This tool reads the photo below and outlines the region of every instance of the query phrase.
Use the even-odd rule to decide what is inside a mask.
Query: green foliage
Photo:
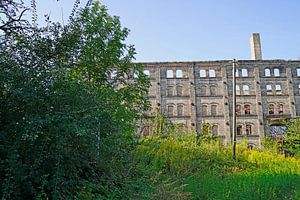
[[[292,119],[292,120],[288,122],[287,128],[288,128],[287,132],[287,136],[284,139],[284,144],[283,148],[286,153],[292,156],[295,156],[300,158],[300,119],[298,118],[294,119]]]
[[[58,24],[51,24],[47,27],[30,29],[25,32],[15,32],[3,33],[0,38],[0,139],[0,153],[1,157],[0,170],[0,195],[2,199],[64,199],[71,198],[80,191],[102,183],[116,186],[114,191],[118,197],[123,196],[122,184],[128,177],[122,169],[130,161],[123,159],[131,150],[134,142],[132,137],[135,130],[135,123],[147,106],[146,96],[149,80],[142,74],[143,70],[140,65],[132,64],[135,52],[133,47],[125,44],[125,40],[128,34],[128,30],[121,27],[119,18],[110,16],[104,6],[96,2],[80,11],[67,26],[62,27]],[[110,73],[114,70],[118,70],[118,76],[111,80]],[[106,196],[108,187],[103,186],[100,195]],[[138,73],[140,77],[133,79],[127,79],[134,72]],[[114,165],[116,169],[109,167]]]

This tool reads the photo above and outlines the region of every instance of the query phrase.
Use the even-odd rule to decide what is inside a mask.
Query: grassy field
[[[155,199],[300,199],[300,160],[295,158],[286,158],[283,156],[267,150],[248,150],[245,145],[239,145],[237,151],[237,159],[233,161],[230,149],[225,147],[211,139],[201,140],[192,135],[186,136],[167,136],[169,137],[155,136],[147,137],[142,139],[135,152],[136,166],[139,170],[148,176],[150,181],[149,186],[149,190],[144,190],[144,198]]]

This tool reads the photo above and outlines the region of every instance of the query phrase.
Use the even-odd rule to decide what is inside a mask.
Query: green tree
[[[108,149],[109,138],[131,138],[135,130],[135,124],[148,105],[146,95],[149,82],[143,73],[142,66],[133,63],[135,51],[133,47],[124,43],[129,31],[121,27],[119,18],[111,16],[107,13],[107,9],[96,1],[86,6],[72,17],[69,24],[63,27],[59,24],[54,23],[42,28],[29,29],[26,25],[26,31],[2,31],[0,38],[0,152],[1,157],[0,170],[0,195],[2,199],[65,199],[73,196],[82,189],[85,183],[91,181],[96,183],[102,180],[101,177],[107,176],[110,170],[105,166],[106,161],[122,159],[125,150],[120,147],[114,152],[114,145]],[[112,80],[110,74],[117,70],[117,75]],[[139,74],[137,78],[132,77],[134,73]],[[109,144],[118,145],[115,141]]]
[[[288,154],[294,156],[300,157],[300,120],[299,118],[295,118],[295,119],[290,120],[287,125],[287,134],[285,138],[284,139],[283,150]]]

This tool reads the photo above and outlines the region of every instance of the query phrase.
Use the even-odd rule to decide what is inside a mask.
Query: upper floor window
[[[201,112],[203,116],[206,116],[207,114],[207,105],[202,105],[201,108]]]
[[[298,94],[300,94],[300,85],[298,85]]]
[[[244,105],[244,111],[245,115],[250,115],[251,109],[250,105],[249,104],[245,104],[247,105]]]
[[[213,125],[212,128],[212,134],[217,135],[218,133],[218,125]]]
[[[242,69],[242,77],[248,77],[248,70],[246,69]]]
[[[202,69],[199,71],[200,75],[201,78],[205,78],[206,76],[206,70]]]
[[[177,107],[177,116],[183,116],[183,105],[181,104],[180,103]]]
[[[237,125],[237,129],[236,127],[237,131],[236,130],[237,134],[238,135],[243,135],[243,130],[242,125]]]
[[[239,77],[239,71],[240,70],[236,69],[235,76],[238,77]]]
[[[236,85],[236,95],[240,95],[241,94],[240,91],[240,86],[238,85]]]
[[[243,85],[243,94],[245,95],[249,95],[250,94],[250,90],[248,85]]]
[[[246,124],[246,135],[252,135],[252,125],[248,124]]]
[[[167,70],[166,74],[167,76],[167,78],[173,78],[173,70]]]
[[[204,85],[203,84],[200,88],[200,95],[202,96],[206,96],[206,86]]]
[[[274,104],[269,104],[268,109],[268,114],[274,114]]]
[[[183,77],[183,73],[182,70],[176,70],[176,78],[182,78]]]
[[[214,69],[210,69],[209,72],[209,77],[216,77],[215,70]]]
[[[212,116],[216,116],[217,114],[217,105],[211,105],[211,114]]]
[[[210,93],[212,96],[216,95],[216,86],[210,86]]]
[[[300,68],[297,68],[297,76],[300,76]]]
[[[241,115],[241,105],[236,105],[236,115]]]
[[[266,77],[270,77],[271,75],[270,69],[266,68],[265,71],[265,75]]]
[[[266,86],[267,94],[272,94],[272,85],[268,84]]]
[[[167,96],[173,96],[173,87],[172,86],[168,86],[167,89]]]
[[[278,107],[278,112],[279,114],[283,114],[283,104],[279,104]]]
[[[144,70],[144,74],[147,76],[150,76],[150,71],[148,70]]]
[[[282,93],[281,86],[282,85],[275,85],[276,93],[277,94],[281,94]]]
[[[278,68],[274,68],[274,75],[275,77],[279,77],[280,76],[280,72]]]
[[[169,116],[173,116],[174,110],[174,106],[172,105],[168,105],[167,109],[168,115]]]
[[[183,87],[179,85],[178,85],[176,89],[177,91],[177,96],[183,96]]]

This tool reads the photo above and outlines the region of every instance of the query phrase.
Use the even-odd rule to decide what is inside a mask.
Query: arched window
[[[176,70],[176,78],[182,78],[183,76],[182,70]]]
[[[283,114],[284,113],[283,110],[283,104],[279,104],[278,107],[278,112],[279,114]]]
[[[174,106],[172,105],[168,105],[167,110],[168,108],[167,113],[168,111],[168,116],[173,116],[174,112]]]
[[[241,94],[240,91],[240,86],[238,85],[236,85],[236,95],[240,95]]]
[[[202,96],[206,96],[206,86],[204,85],[203,84],[200,88],[200,95]]]
[[[271,75],[270,69],[266,68],[265,71],[265,75],[266,77],[270,77]]]
[[[242,69],[242,77],[248,77],[248,70],[246,69]]]
[[[167,76],[167,78],[173,78],[173,70],[167,70],[166,74]]]
[[[246,135],[252,135],[252,125],[248,124],[246,124]]]
[[[269,104],[268,109],[268,114],[274,114],[274,104]]]
[[[207,105],[203,105],[202,104],[201,109],[202,116],[207,116]]]
[[[274,68],[274,75],[275,77],[279,77],[280,76],[280,72],[278,68]]]
[[[242,125],[237,125],[237,129],[236,127],[237,131],[236,130],[237,134],[238,135],[243,135],[243,130]]]
[[[212,134],[217,135],[218,135],[218,125],[213,125],[212,128]]]
[[[200,72],[200,76],[201,78],[205,78],[206,76],[206,70],[202,69],[198,72]]]
[[[209,77],[216,77],[215,70],[214,69],[210,69],[209,72]]]
[[[248,90],[250,90],[248,85],[243,85],[243,94],[245,95],[249,95],[250,93],[250,91]]]
[[[181,104],[180,103],[177,107],[177,116],[183,116],[183,105]]]
[[[211,114],[212,116],[216,116],[217,114],[217,105],[211,105]]]
[[[236,115],[241,115],[241,105],[236,105]]]
[[[251,111],[251,108],[249,104],[245,104],[247,105],[244,105],[244,111],[245,115],[250,115]]]
[[[144,74],[147,76],[150,76],[150,71],[148,70],[144,70]]]
[[[167,96],[173,96],[173,86],[168,86],[167,89]]]
[[[210,86],[210,94],[213,96],[217,95],[216,94],[216,86]]]
[[[178,85],[176,89],[177,91],[177,96],[183,96],[183,87],[179,85]]]

